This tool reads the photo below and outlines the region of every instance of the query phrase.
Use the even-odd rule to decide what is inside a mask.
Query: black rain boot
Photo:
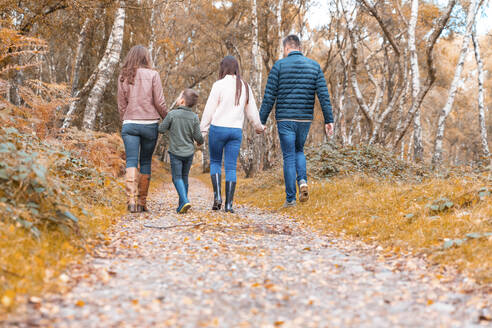
[[[214,174],[216,175],[211,175],[211,179],[214,192],[214,202],[212,208],[212,210],[220,210],[221,208],[222,203],[221,194],[221,174]]]
[[[226,181],[225,190],[226,188],[226,198],[225,211],[227,212],[234,213],[232,206],[235,191],[236,183],[237,182]]]

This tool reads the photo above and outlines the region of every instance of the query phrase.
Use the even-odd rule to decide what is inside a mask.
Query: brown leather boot
[[[149,188],[151,175],[149,174],[140,174],[140,176],[138,186],[138,190],[139,194],[138,201],[137,210],[140,212],[147,212],[148,210],[146,206],[146,202]]]
[[[126,168],[126,174],[125,178],[126,182],[126,189],[127,195],[128,211],[132,213],[137,213],[138,187],[138,168]]]

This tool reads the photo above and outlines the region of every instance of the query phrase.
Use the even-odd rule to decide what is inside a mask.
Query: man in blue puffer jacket
[[[326,132],[329,136],[333,134],[333,117],[330,99],[324,74],[319,64],[315,61],[302,55],[300,39],[295,35],[290,35],[283,40],[285,58],[276,62],[269,74],[264,96],[260,111],[261,124],[265,124],[275,103],[276,107],[275,115],[284,162],[284,175],[286,194],[285,207],[296,206],[296,180],[299,186],[300,201],[305,202],[309,198],[307,181],[306,160],[304,153],[304,146],[313,117],[315,94],[317,94],[323,112]]]

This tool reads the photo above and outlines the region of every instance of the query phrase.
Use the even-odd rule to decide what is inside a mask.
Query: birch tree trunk
[[[452,109],[457,91],[463,69],[465,58],[466,56],[474,22],[478,9],[478,4],[477,0],[472,0],[467,15],[466,22],[466,26],[461,49],[453,80],[450,87],[447,100],[440,113],[437,126],[432,163],[437,166],[441,164],[442,160],[443,146],[443,141],[445,130],[445,122]]]
[[[338,131],[342,144],[345,145],[347,144],[347,133],[345,113],[346,111],[345,107],[346,97],[348,86],[348,70],[344,68],[344,76],[340,87],[340,94],[338,104],[338,118],[336,123],[339,127]]]
[[[257,7],[257,0],[252,0],[252,13],[253,35],[253,40],[252,51],[253,59],[252,57],[253,63],[253,89],[256,99],[260,100],[262,88],[262,59],[260,51],[259,40],[258,22]]]
[[[452,12],[456,5],[457,0],[450,0],[445,11],[443,13],[428,34],[425,50],[427,66],[427,76],[425,82],[418,92],[416,99],[412,103],[410,108],[406,114],[398,123],[395,138],[393,144],[394,149],[397,149],[398,144],[402,141],[409,129],[415,121],[415,115],[420,108],[425,97],[432,86],[436,79],[436,71],[433,56],[433,50],[436,43],[450,19]]]
[[[262,137],[258,137],[261,139],[260,144],[262,144],[261,157],[262,155],[261,163],[262,169],[268,169],[273,167],[276,155],[278,152],[279,148],[277,140],[277,130],[275,122],[272,118],[266,124],[264,133]],[[278,58],[276,59],[281,59],[283,56],[283,45],[282,38],[283,40],[282,29],[282,11],[284,4],[284,0],[279,0],[277,5],[276,14],[277,25],[278,29],[277,34],[277,39],[279,43],[278,48]],[[258,102],[261,103],[261,95],[262,97],[261,90],[258,95]]]
[[[247,119],[244,124],[248,124],[244,128],[245,134],[244,143],[240,153],[240,163],[247,177],[249,177],[259,170],[262,162],[262,155],[263,151],[260,146],[262,144],[261,140],[257,137],[253,127]],[[256,100],[261,102],[262,76],[262,62],[259,45],[259,41],[257,4],[257,0],[251,0],[251,13],[253,29],[252,52],[252,59],[253,63],[252,68],[252,90]]]
[[[152,7],[150,21],[150,26],[151,32],[148,49],[150,57],[154,65],[155,65],[155,56],[154,52],[156,36],[155,32],[155,28],[156,10],[156,6],[157,8],[155,1],[157,0],[151,0],[151,5]]]
[[[423,160],[423,154],[424,150],[423,146],[422,127],[421,123],[420,108],[416,113],[415,115],[414,122],[413,145],[414,161],[420,164]]]
[[[484,159],[485,159],[486,165],[490,164],[490,152],[488,144],[488,139],[485,116],[486,114],[486,110],[484,102],[484,73],[483,64],[480,53],[480,48],[479,41],[476,35],[476,29],[474,28],[472,32],[472,40],[474,47],[475,58],[477,65],[478,99],[478,115],[480,134],[481,146]]]
[[[125,1],[121,0],[119,3],[116,13],[112,29],[107,45],[105,53],[99,64],[97,69],[98,71],[97,77],[88,98],[84,113],[83,128],[87,130],[93,130],[96,122],[96,117],[102,97],[119,61],[123,42],[124,32],[124,26],[126,14],[125,7]]]
[[[71,96],[74,97],[76,92],[77,87],[79,83],[80,77],[80,70],[83,57],[83,51],[87,37],[87,32],[90,20],[88,16],[84,22],[79,35],[77,46],[76,55],[72,70]]]
[[[84,22],[84,23],[79,34],[75,59],[72,70],[71,94],[72,100],[69,105],[69,108],[65,116],[61,129],[64,130],[70,127],[73,121],[74,115],[79,103],[79,99],[80,93],[77,89],[79,83],[80,77],[80,72],[81,64],[83,56],[83,51],[87,35],[87,31],[89,24],[90,20],[88,16]]]
[[[412,0],[411,9],[411,14],[408,31],[408,45],[410,56],[410,65],[412,77],[412,102],[416,103],[421,88],[420,83],[420,75],[417,50],[416,45],[415,34],[418,16],[419,6],[419,0]],[[423,158],[422,128],[421,126],[420,109],[417,109],[414,120],[413,148],[414,154],[414,160],[417,162],[422,162]]]
[[[282,11],[284,4],[284,0],[278,0],[278,3],[276,13],[276,17],[278,29],[278,39],[279,43],[278,52],[278,59],[281,59],[283,56],[283,48],[282,21]]]

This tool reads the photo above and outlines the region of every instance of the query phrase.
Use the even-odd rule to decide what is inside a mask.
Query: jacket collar
[[[177,110],[178,109],[189,111],[194,111],[190,108],[185,106],[178,106]]]
[[[288,57],[293,56],[299,55],[303,56],[303,53],[300,51],[293,51],[289,53]]]

